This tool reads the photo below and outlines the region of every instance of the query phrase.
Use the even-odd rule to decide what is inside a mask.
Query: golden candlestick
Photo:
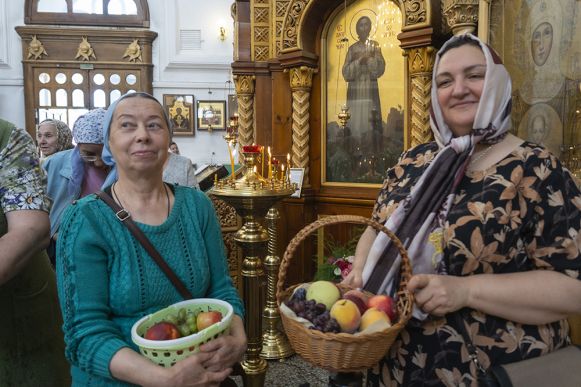
[[[285,358],[291,356],[294,352],[287,338],[282,330],[278,330],[281,325],[280,316],[276,299],[276,293],[280,260],[277,251],[278,240],[277,235],[277,224],[280,217],[278,210],[273,207],[268,212],[265,218],[267,224],[269,240],[268,241],[268,254],[263,262],[266,270],[267,282],[266,305],[263,312],[263,320],[265,324],[262,337],[263,339],[261,357],[269,360]]]
[[[234,239],[241,248],[243,253],[242,271],[244,295],[244,302],[246,311],[245,326],[248,342],[246,357],[242,364],[244,371],[243,379],[245,386],[263,386],[266,372],[268,366],[266,362],[260,355],[262,348],[262,312],[264,305],[264,270],[261,258],[265,255],[269,234],[257,219],[265,217],[269,209],[277,202],[290,195],[294,192],[294,188],[287,180],[265,179],[256,172],[259,152],[243,152],[245,174],[237,180],[231,179],[218,181],[209,193],[223,200],[231,205],[243,219],[244,224],[240,230],[235,234]]]

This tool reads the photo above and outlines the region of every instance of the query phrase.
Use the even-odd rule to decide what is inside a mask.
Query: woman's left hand
[[[213,353],[212,357],[204,363],[205,368],[211,371],[218,371],[230,367],[237,362],[242,360],[247,347],[247,340],[242,320],[239,316],[235,315],[233,318],[229,335],[221,336],[201,346],[199,351],[204,352]]]
[[[450,313],[467,306],[469,297],[469,288],[466,284],[466,278],[448,275],[440,275],[420,274],[412,276],[407,285],[407,289],[414,293],[415,301],[418,307],[426,313],[433,315],[440,316]]]

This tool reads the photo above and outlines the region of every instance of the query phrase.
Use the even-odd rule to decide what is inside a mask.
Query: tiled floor
[[[281,361],[269,361],[265,381],[265,387],[326,387],[328,384],[328,372],[324,370],[311,365],[302,360],[299,356],[295,355]],[[240,377],[232,377],[239,386],[243,386],[242,381]]]

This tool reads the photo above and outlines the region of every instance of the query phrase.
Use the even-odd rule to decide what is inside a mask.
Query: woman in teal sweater
[[[57,273],[59,296],[63,315],[67,358],[72,363],[73,386],[121,386],[135,384],[147,386],[216,386],[228,376],[233,364],[241,360],[246,348],[242,303],[229,275],[219,225],[211,203],[204,194],[187,187],[173,186],[162,183],[162,173],[171,136],[168,121],[160,104],[148,94],[136,93],[123,96],[109,108],[104,122],[105,138],[104,161],[114,167],[115,181],[107,190],[121,207],[125,208],[194,297],[206,297],[222,299],[232,304],[235,312],[230,334],[211,341],[201,347],[201,351],[169,368],[160,367],[139,354],[130,337],[131,325],[141,317],[182,300],[177,290],[107,205],[93,194],[74,203],[63,216],[57,254]]]

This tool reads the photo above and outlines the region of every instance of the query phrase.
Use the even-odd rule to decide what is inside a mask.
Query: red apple
[[[356,304],[362,316],[364,314],[367,309],[367,303],[368,297],[362,292],[358,290],[354,289],[346,292],[343,296],[344,299],[348,299]]]
[[[370,308],[374,307],[385,312],[388,316],[392,322],[395,321],[397,314],[395,301],[390,296],[386,295],[375,295],[370,298],[367,303],[367,307]]]
[[[207,312],[200,312],[197,316],[196,325],[197,323],[198,332],[222,320],[222,316],[221,312],[217,311],[209,311]]]
[[[176,339],[182,337],[182,336],[177,326],[172,323],[168,322],[159,322],[150,327],[146,332],[144,338],[150,340],[171,340]]]

